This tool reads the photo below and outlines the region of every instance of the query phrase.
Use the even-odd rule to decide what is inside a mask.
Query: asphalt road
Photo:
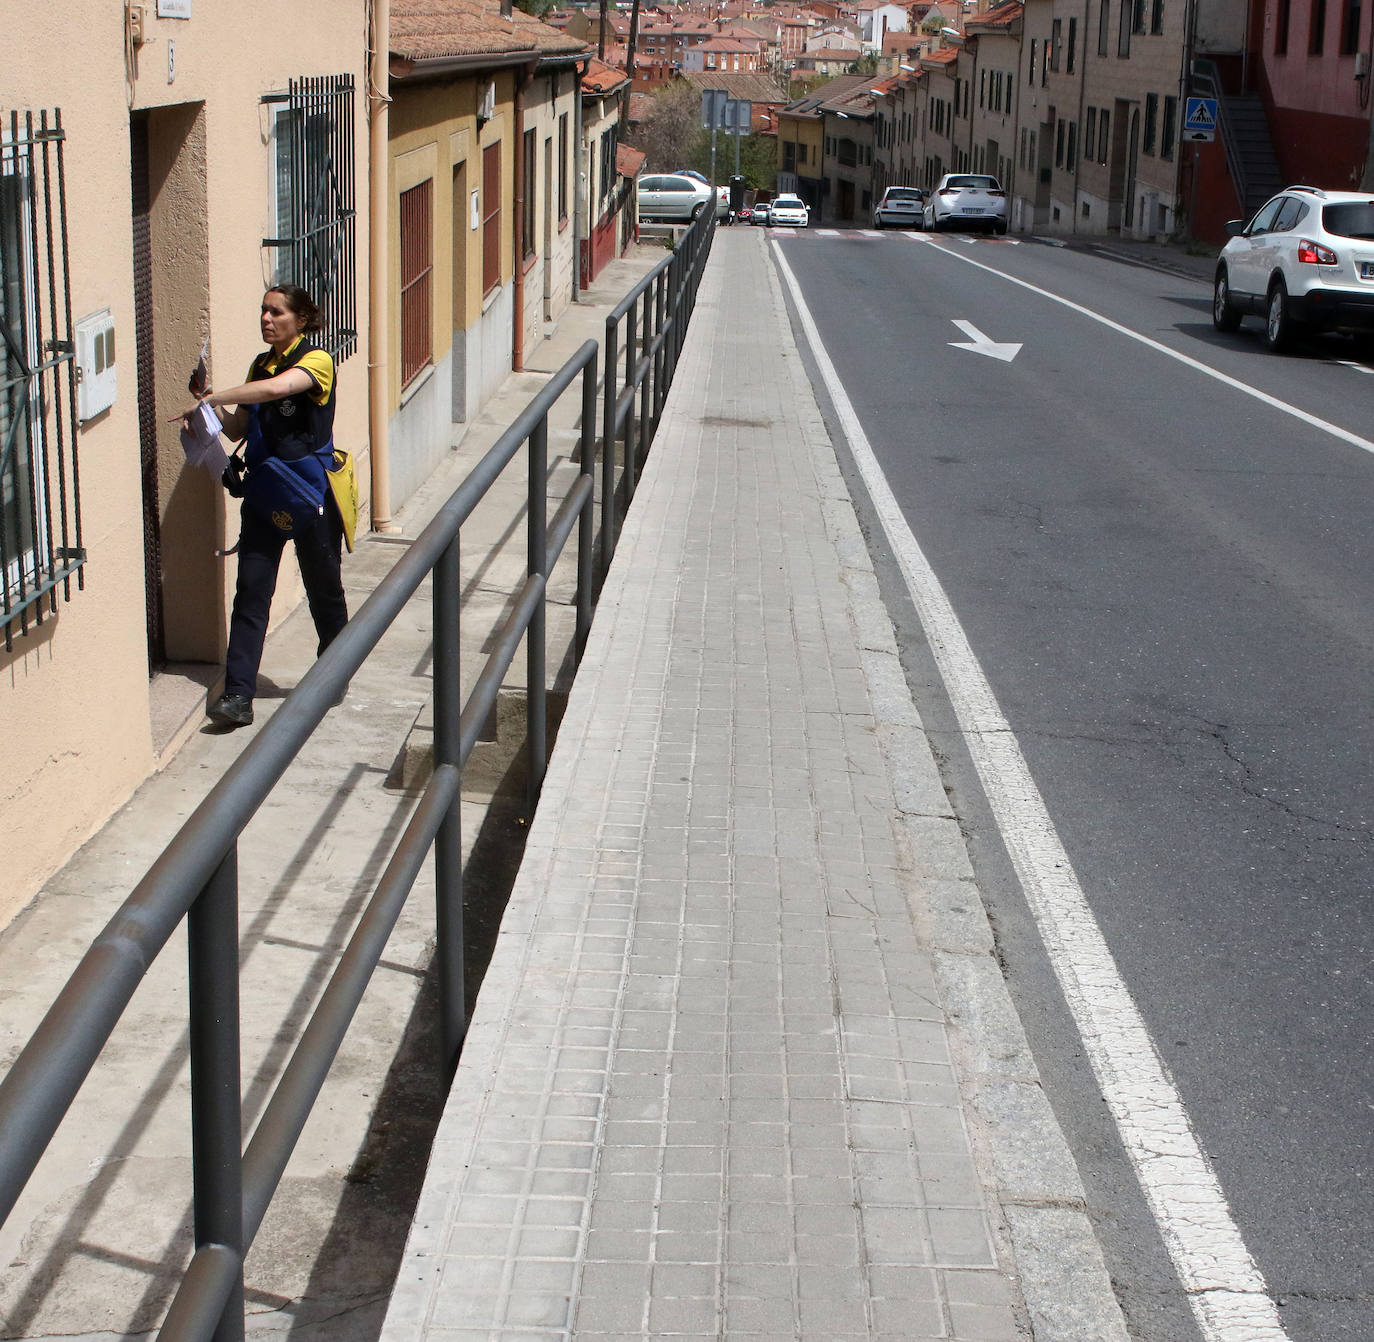
[[[1374,368],[1342,339],[1314,340],[1291,358],[1268,355],[1252,325],[1233,338],[1212,332],[1207,285],[1038,243],[894,234],[824,236],[815,231],[771,239],[795,275],[821,337],[909,527],[939,578],[1013,732],[1107,942],[1293,1342],[1369,1342],[1374,1328],[1374,1092],[1371,855],[1374,832],[1374,455],[1356,439],[1374,435]],[[1164,1245],[1102,1100],[902,580],[870,512],[866,520],[918,703],[944,754],[945,780],[965,825],[1011,981],[1055,1106],[1079,1158],[1108,1261],[1134,1333],[1149,1342],[1199,1337]],[[955,346],[978,336],[1022,345],[1009,362]]]

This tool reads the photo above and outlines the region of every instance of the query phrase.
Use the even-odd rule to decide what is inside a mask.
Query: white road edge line
[[[1206,1342],[1289,1342],[1259,1271],[1244,1244],[1214,1173],[1200,1147],[1177,1091],[1118,970],[1014,736],[941,585],[906,522],[824,346],[798,284],[779,247],[772,248],[861,475],[917,609],[981,781],[1096,1076]]]
[[[1374,454],[1374,442],[1259,390],[1208,365],[1073,301],[939,245],[934,238],[924,237],[917,239],[935,247],[942,254],[979,269],[1065,307],[1229,387],[1369,453]]]

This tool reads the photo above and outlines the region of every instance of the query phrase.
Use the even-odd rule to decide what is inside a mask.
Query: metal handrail
[[[0,1084],[0,1223],[6,1220],[142,979],[181,921],[187,919],[195,1250],[158,1335],[167,1342],[243,1339],[243,1262],[342,1040],[431,847],[435,851],[436,949],[442,1066],[451,1075],[465,1033],[460,778],[523,637],[527,645],[527,744],[532,802],[545,775],[547,744],[545,678],[544,613],[548,575],[575,527],[579,530],[575,654],[579,662],[589,634],[593,601],[597,391],[603,389],[601,577],[610,563],[617,528],[662,411],[713,238],[715,218],[707,213],[606,318],[604,384],[598,384],[598,342],[587,340],[503,433],[277,710],[270,729],[255,737],[169,843],[86,953]],[[241,1136],[237,845],[243,830],[416,590],[433,573],[434,771],[245,1148]],[[528,443],[528,572],[466,701],[460,697],[460,528],[514,456]],[[551,407],[581,378],[579,478],[550,525],[547,519],[547,426]],[[616,444],[625,441],[620,490],[615,485]],[[627,329],[624,360],[617,353],[622,321]]]
[[[1201,96],[1214,99],[1217,107],[1217,124],[1222,140],[1227,164],[1243,213],[1248,217],[1248,185],[1243,161],[1227,105],[1218,69],[1212,60],[1198,57],[1193,63],[1193,86]]]

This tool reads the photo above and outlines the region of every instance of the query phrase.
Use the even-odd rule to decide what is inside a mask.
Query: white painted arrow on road
[[[954,325],[970,338],[968,342],[949,342],[951,347],[970,350],[1006,362],[1011,362],[1022,347],[1021,343],[996,343],[969,322],[957,319],[952,319]]]

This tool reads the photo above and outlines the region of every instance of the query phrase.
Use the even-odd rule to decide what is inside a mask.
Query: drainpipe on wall
[[[523,68],[517,82],[514,99],[515,120],[514,173],[514,239],[513,294],[514,299],[512,365],[514,371],[523,371],[525,265],[524,192],[525,166],[524,157],[524,118],[523,95],[533,81],[537,64],[531,63]],[[503,13],[507,8],[510,0],[503,0]]]
[[[969,86],[969,102],[970,106],[968,148],[969,172],[973,172],[973,161],[972,152],[974,145],[975,122],[976,116],[972,108],[972,86],[976,83],[979,70],[979,45],[976,34],[973,39],[973,63],[972,76]],[[994,171],[984,163],[984,172]]]
[[[1083,137],[1086,91],[1086,79],[1089,47],[1088,32],[1089,0],[1084,0],[1081,59],[1078,74],[1079,79],[1077,125],[1076,129],[1071,232],[1077,234],[1081,208],[1079,197],[1081,165],[1083,156]]]
[[[571,147],[574,157],[573,179],[574,197],[573,205],[572,292],[574,302],[580,301],[580,268],[582,243],[581,230],[582,219],[580,206],[581,150],[583,103],[582,82],[591,64],[589,58],[574,66],[575,121]]]
[[[1371,97],[1371,83],[1374,83],[1374,72],[1369,69],[1374,58],[1374,14],[1372,14],[1369,43],[1364,49],[1364,58],[1365,74],[1359,78],[1359,91],[1358,96],[1361,107],[1370,107],[1374,101]],[[1370,131],[1366,156],[1359,187],[1360,191],[1374,191],[1374,108],[1371,108]],[[1358,63],[1359,57],[1358,51],[1356,58]]]
[[[1179,78],[1179,98],[1175,131],[1175,230],[1179,232],[1178,223],[1180,216],[1186,219],[1186,237],[1195,238],[1199,151],[1194,144],[1189,173],[1190,200],[1186,212],[1182,209],[1185,162],[1184,143],[1182,136],[1183,122],[1192,82],[1196,37],[1197,7],[1196,0],[1186,0],[1184,19],[1184,39]],[[1247,38],[1248,43],[1249,6],[1247,6]],[[1241,194],[1239,183],[1235,183],[1237,194]],[[1241,208],[1244,213],[1245,203],[1242,199]]]
[[[370,7],[371,44],[368,99],[370,126],[368,184],[369,200],[369,301],[368,386],[372,529],[379,532],[395,531],[390,506],[388,419],[388,276],[389,84],[389,0],[372,0]]]

